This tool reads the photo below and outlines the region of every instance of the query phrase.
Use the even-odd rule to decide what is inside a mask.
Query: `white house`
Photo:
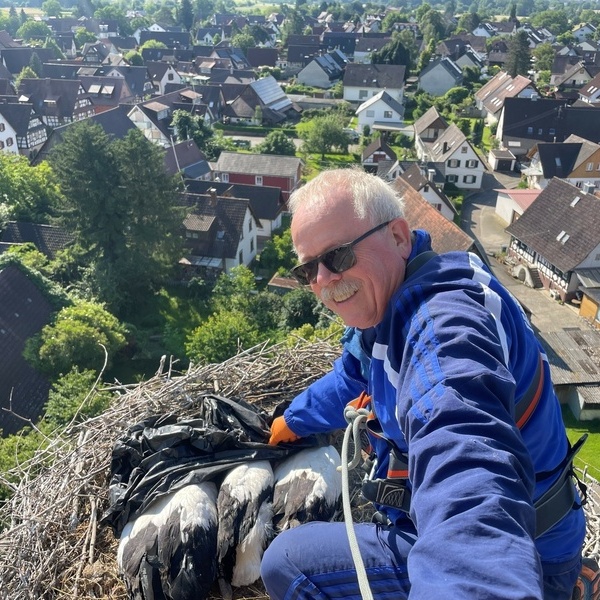
[[[8,153],[18,154],[17,133],[10,123],[3,115],[0,108],[0,151]]]
[[[395,131],[402,127],[403,123],[404,108],[402,104],[395,99],[385,90],[381,90],[379,93],[361,104],[356,111],[358,119],[358,130],[362,132],[367,125],[371,130],[386,131]]]
[[[450,58],[445,57],[431,62],[420,72],[418,87],[428,93],[434,96],[442,96],[451,89],[461,85],[463,80],[463,74],[461,68],[456,65]]]
[[[403,103],[404,86],[405,66],[399,65],[365,64],[349,63],[346,67],[343,80],[344,91],[343,99],[349,102],[361,103],[378,94],[381,90],[385,90],[390,96],[399,102]]]
[[[445,182],[454,184],[461,189],[480,189],[484,170],[484,165],[463,132],[454,124],[450,124],[435,142],[426,145],[427,151],[427,156],[422,158],[436,165],[439,170],[444,174]]]

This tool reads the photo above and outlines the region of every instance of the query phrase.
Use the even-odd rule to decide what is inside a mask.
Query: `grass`
[[[326,169],[347,167],[354,164],[357,164],[358,160],[353,154],[325,154],[325,158],[321,160],[321,155],[310,154],[305,159],[305,171],[304,176],[307,181],[317,176],[322,171]]]
[[[576,442],[584,433],[588,433],[587,440],[575,459],[576,466],[582,468],[587,464],[590,475],[596,479],[600,479],[600,419],[589,421],[577,421],[568,407],[563,405],[563,418],[567,431],[568,437],[571,443]]]

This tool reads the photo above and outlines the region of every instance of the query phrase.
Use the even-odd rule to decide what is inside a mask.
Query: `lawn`
[[[317,176],[322,171],[326,169],[348,167],[355,164],[359,164],[360,160],[352,154],[347,154],[334,153],[330,154],[325,154],[325,158],[322,160],[320,155],[310,154],[305,159],[305,177],[307,181]]]
[[[589,473],[595,479],[600,480],[600,420],[586,421],[577,421],[568,407],[563,406],[563,419],[567,428],[567,433],[571,443],[576,442],[584,433],[588,433],[587,440],[575,459],[575,466],[582,468],[587,465]]]

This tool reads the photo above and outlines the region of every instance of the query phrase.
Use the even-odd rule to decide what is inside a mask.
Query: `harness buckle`
[[[410,507],[411,492],[402,481],[398,481],[391,479],[376,479],[363,482],[362,487],[362,493],[365,498],[370,501],[407,512],[409,511]]]

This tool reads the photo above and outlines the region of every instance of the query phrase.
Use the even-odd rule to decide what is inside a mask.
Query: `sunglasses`
[[[291,269],[291,273],[297,281],[303,285],[309,285],[315,281],[318,273],[319,263],[321,263],[331,272],[335,274],[340,274],[354,266],[357,261],[353,248],[357,244],[372,234],[388,225],[392,221],[386,221],[369,230],[365,233],[351,242],[341,245],[326,252],[312,260],[297,266]]]

